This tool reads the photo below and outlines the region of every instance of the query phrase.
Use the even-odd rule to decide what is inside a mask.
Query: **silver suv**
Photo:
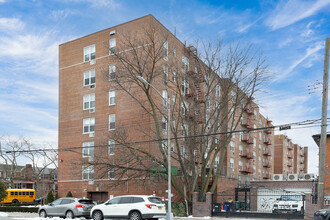
[[[102,204],[97,205],[92,208],[91,213],[91,217],[95,220],[102,220],[105,218],[129,218],[130,220],[153,219],[164,218],[166,215],[166,211],[164,202],[158,197],[150,196],[132,195],[127,196],[122,196],[116,197]]]
[[[41,206],[38,211],[39,215],[39,216],[44,218],[48,216],[52,217],[55,216],[64,217],[68,219],[72,219],[76,217],[82,217],[89,218],[90,216],[90,211],[95,204],[94,204],[92,200],[81,198],[73,198],[69,197],[67,198],[62,198],[58,199],[47,205]]]

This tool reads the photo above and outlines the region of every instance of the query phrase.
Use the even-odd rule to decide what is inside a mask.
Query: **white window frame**
[[[176,48],[174,46],[172,52],[174,58],[176,58]]]
[[[162,116],[162,131],[163,135],[167,135],[167,128],[168,130],[167,126],[168,126],[166,117],[164,116]]]
[[[217,94],[214,94],[218,97],[220,97],[220,86],[218,83],[216,86],[215,93]]]
[[[109,168],[108,171],[108,179],[115,179],[115,168]]]
[[[109,93],[109,106],[112,106],[116,104],[116,90],[110,90]]]
[[[187,153],[186,149],[184,145],[182,145],[181,148],[180,153],[181,157],[186,159],[187,157]]]
[[[167,61],[168,61],[168,43],[167,39],[164,39],[163,44],[163,59]]]
[[[116,79],[116,64],[110,64],[109,67],[109,81],[112,81]]]
[[[96,58],[95,53],[96,49],[95,48],[95,44],[91,45],[84,47],[83,51],[84,53],[83,60],[84,62],[88,62],[92,60],[95,60],[95,56]]]
[[[113,139],[109,139],[108,142],[108,154],[111,155],[115,155],[115,141]]]
[[[183,55],[182,58],[182,72],[185,73],[189,71],[189,59]]]
[[[181,91],[182,95],[183,95],[189,94],[189,82],[188,81],[184,79],[182,82],[182,86]]]
[[[234,170],[234,166],[235,160],[234,158],[230,158],[230,167],[233,171]]]
[[[115,125],[116,121],[115,123],[116,119],[115,114],[110,114],[109,117],[109,130],[115,130]]]
[[[85,166],[82,166],[82,180],[90,180],[94,179],[94,167],[93,165],[87,166],[83,165]],[[85,176],[84,174],[88,175],[87,176],[87,178],[83,177]]]
[[[167,109],[168,97],[167,90],[163,90],[162,93],[163,100],[162,98],[163,102],[163,109],[166,110]]]
[[[83,96],[83,110],[95,109],[95,93],[91,93],[93,94],[88,94]],[[87,103],[87,107],[86,105]]]
[[[94,153],[94,142],[83,142],[82,147],[82,157],[84,158],[93,157]]]
[[[164,64],[163,67],[163,81],[164,85],[168,85],[168,66]]]
[[[116,53],[116,38],[113,38],[109,39],[109,55],[112,55]]]
[[[230,141],[230,149],[233,154],[235,151],[235,142],[234,141]]]
[[[95,73],[95,69],[92,69],[84,72],[84,77],[83,86],[88,86],[95,85]],[[86,80],[88,80],[88,84],[86,84]],[[92,82],[93,80],[94,82]]]
[[[181,104],[181,115],[184,116],[186,115],[189,107],[187,102],[183,101]]]
[[[95,118],[86,118],[84,119],[83,120],[83,134],[92,133],[94,133],[95,129]],[[89,128],[87,129],[89,130],[85,131],[85,127]]]
[[[172,82],[175,83],[176,81],[176,72],[174,71],[172,71]]]

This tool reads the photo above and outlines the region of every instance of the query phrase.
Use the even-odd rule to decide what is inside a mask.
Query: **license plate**
[[[162,210],[162,207],[158,207],[159,210]]]

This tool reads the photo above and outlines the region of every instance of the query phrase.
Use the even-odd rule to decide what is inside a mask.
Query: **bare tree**
[[[118,33],[116,50],[109,48],[112,54],[109,63],[116,62],[116,69],[115,73],[104,70],[104,76],[109,82],[109,88],[118,90],[138,106],[139,110],[137,117],[146,122],[135,125],[134,130],[117,122],[115,131],[110,132],[109,139],[114,142],[109,143],[106,139],[103,146],[108,146],[110,151],[114,147],[115,156],[110,159],[108,155],[95,152],[94,159],[82,162],[95,166],[95,175],[104,176],[111,172],[117,180],[108,183],[119,185],[126,181],[145,180],[159,183],[167,179],[167,147],[172,147],[172,186],[179,195],[190,203],[192,199],[192,192],[199,192],[199,200],[204,200],[207,191],[214,192],[226,152],[233,133],[239,129],[243,111],[253,105],[253,95],[264,81],[267,70],[263,59],[256,56],[253,52],[251,46],[243,47],[238,44],[226,46],[220,43],[215,44],[202,44],[198,54],[197,47],[186,47],[177,41],[175,37],[158,25],[146,26],[136,33]],[[170,105],[162,100],[149,85],[138,80],[137,76],[141,76],[148,82],[161,90],[165,98],[171,100]],[[171,127],[172,146],[166,146],[167,126]],[[167,108],[171,108],[171,122],[167,118]],[[169,50],[169,42],[174,44],[173,50]],[[138,129],[139,135],[131,135]]]
[[[15,139],[8,136],[2,136],[0,139],[0,156],[2,159],[4,163],[6,172],[6,177],[8,180],[9,187],[14,188],[14,180],[18,171],[18,161],[21,156],[22,156],[22,152],[21,151],[25,149],[27,141],[23,138],[19,138]]]

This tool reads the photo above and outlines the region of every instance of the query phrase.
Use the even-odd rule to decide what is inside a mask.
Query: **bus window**
[[[14,195],[14,192],[11,192],[11,195]]]
[[[18,192],[15,192],[15,195],[18,195]]]
[[[34,195],[34,192],[30,192],[30,195]]]
[[[22,192],[22,195],[25,195],[25,192]]]
[[[19,195],[22,195],[21,191],[20,193],[19,191]]]

